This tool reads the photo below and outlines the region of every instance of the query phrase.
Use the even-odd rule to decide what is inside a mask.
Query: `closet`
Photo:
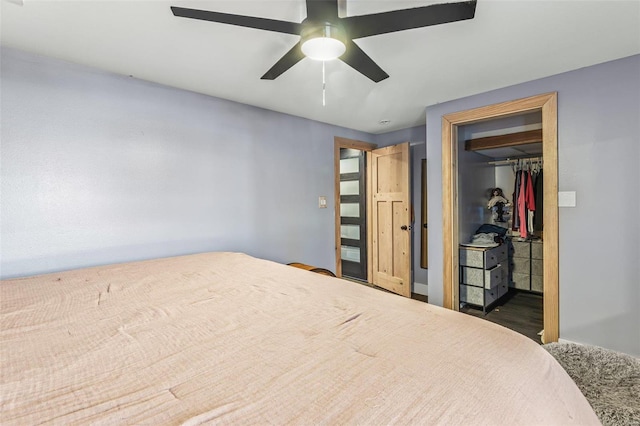
[[[501,223],[507,225],[508,230],[506,239],[509,245],[509,287],[539,293],[543,293],[543,192],[542,188],[543,172],[543,156],[536,156],[510,160],[492,161],[488,163],[497,167],[511,166],[514,183],[511,196],[507,195],[511,207],[509,220]]]
[[[542,220],[544,161],[542,154],[541,114],[537,112],[488,121],[460,127],[458,134],[458,207],[459,258],[460,262],[459,289],[460,310],[499,323],[534,338],[542,328],[543,259],[544,225]],[[494,319],[505,314],[508,319]],[[527,328],[526,333],[517,328]]]
[[[518,289],[543,293],[543,222],[542,218],[543,206],[542,186],[543,172],[543,162],[541,157],[518,160],[512,165],[516,183],[519,187],[515,188],[513,197],[519,201],[514,211],[512,230],[517,230],[516,235],[511,240],[512,286]]]

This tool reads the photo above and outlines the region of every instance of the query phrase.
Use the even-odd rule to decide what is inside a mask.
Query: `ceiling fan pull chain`
[[[325,62],[323,59],[322,64],[322,103],[323,107],[326,106],[326,101],[325,90],[326,86],[325,77]]]

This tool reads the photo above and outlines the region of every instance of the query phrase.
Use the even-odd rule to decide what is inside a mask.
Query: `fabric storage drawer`
[[[512,241],[513,249],[513,257],[528,258],[530,258],[530,251],[531,247],[529,241]]]
[[[539,259],[532,259],[531,262],[531,274],[533,275],[542,276],[543,274],[543,269],[544,265],[543,260]]]
[[[510,281],[508,263],[503,263],[500,268],[501,272],[501,284],[504,284],[508,286]]]
[[[483,306],[483,291],[485,296],[484,306],[488,306],[490,304],[494,302],[498,299],[498,289],[483,289],[480,287],[461,285],[460,288],[460,293],[459,297],[461,302],[463,302],[475,305]]]
[[[515,273],[515,271],[512,275],[513,282],[515,288],[523,290],[530,290],[530,281],[531,277],[529,273],[523,274],[525,273]]]
[[[490,269],[496,266],[499,262],[499,257],[502,251],[506,250],[506,244],[505,247],[499,246],[489,249],[461,247],[459,251],[459,262],[460,266],[464,266],[487,269]]]
[[[543,259],[543,243],[538,241],[532,241],[531,244],[531,258],[534,259]]]
[[[538,276],[532,275],[531,278],[531,291],[542,293],[543,291],[543,278],[542,276]]]
[[[493,269],[487,270],[477,268],[465,267],[461,267],[461,283],[479,287],[484,287],[488,289],[496,287],[499,284],[503,282],[502,266],[497,264]]]
[[[494,251],[497,257],[499,263],[506,263],[508,259],[509,250],[509,246],[506,244],[502,244],[499,246],[494,248],[492,251]]]
[[[511,265],[511,269],[513,273],[527,274],[531,273],[530,272],[531,263],[529,258],[513,258],[513,261]]]
[[[505,295],[508,291],[509,286],[508,285],[506,282],[507,281],[505,281],[500,284],[499,284],[497,288],[498,294],[498,298],[500,298]]]

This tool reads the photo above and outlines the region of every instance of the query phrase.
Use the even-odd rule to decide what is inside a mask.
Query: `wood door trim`
[[[420,245],[421,249],[420,260],[420,267],[424,269],[428,269],[428,218],[427,214],[428,208],[427,183],[427,168],[426,158],[421,160],[421,209],[420,232],[421,240]]]
[[[458,174],[457,161],[458,146],[457,130],[458,126],[536,111],[542,111],[542,131],[543,157],[545,162],[543,187],[544,197],[544,269],[543,311],[544,325],[543,343],[556,342],[559,337],[559,284],[558,261],[559,248],[558,207],[557,193],[558,187],[557,102],[557,92],[553,92],[449,114],[442,116],[442,133],[443,237],[443,307],[455,310],[459,310],[458,277],[459,262],[458,253],[458,202],[457,179]]]
[[[367,164],[369,160],[368,157],[369,152],[378,146],[371,143],[335,136],[334,139],[334,215],[335,221],[334,226],[336,270],[336,277],[342,277],[341,253],[340,217],[340,148],[346,148],[357,149],[367,152]],[[370,266],[371,262],[370,255],[371,250],[367,249],[367,281],[371,283],[371,275]],[[367,203],[369,203],[369,173],[367,169]],[[368,238],[367,245],[370,246],[369,225],[367,231]]]

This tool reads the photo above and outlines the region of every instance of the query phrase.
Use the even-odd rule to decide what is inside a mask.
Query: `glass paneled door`
[[[342,276],[366,280],[367,269],[366,212],[366,185],[365,160],[366,156],[364,151],[347,148],[340,148],[340,224]]]

